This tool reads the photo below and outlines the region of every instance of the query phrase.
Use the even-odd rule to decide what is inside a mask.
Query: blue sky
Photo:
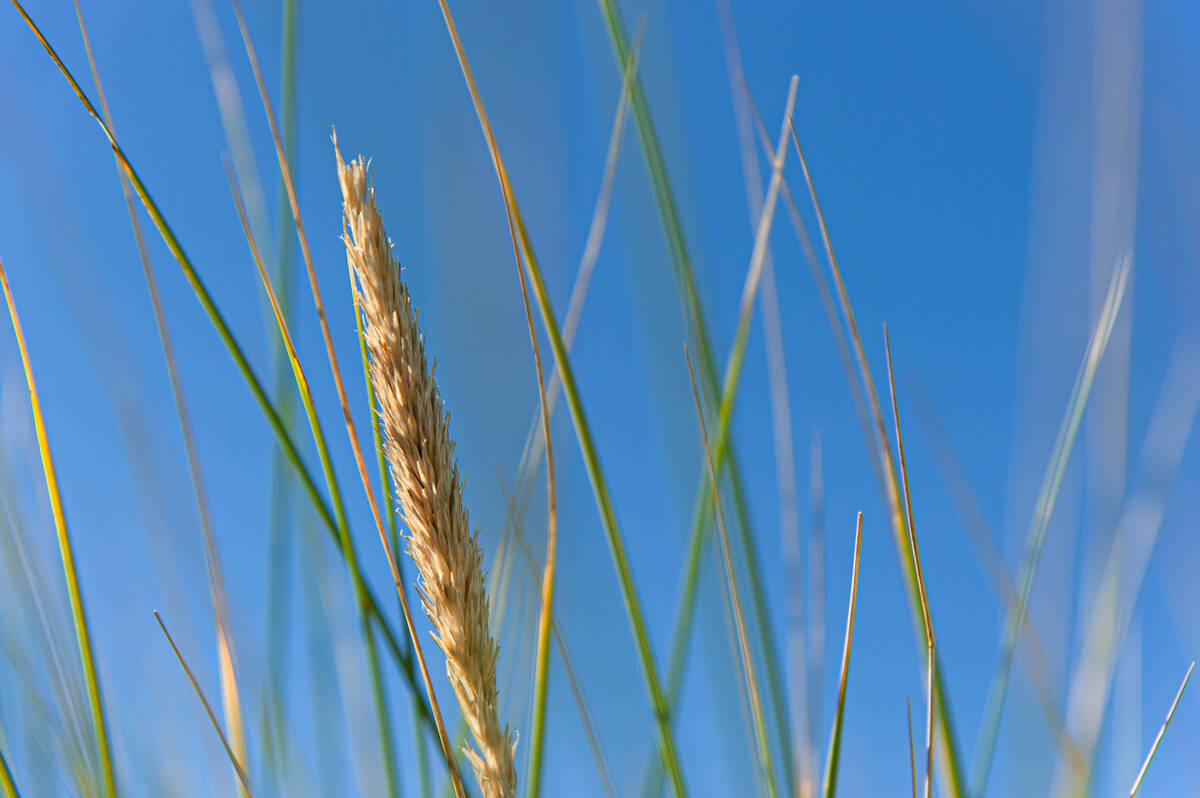
[[[882,323],[891,331],[922,557],[959,746],[972,753],[1004,618],[938,469],[930,430],[944,428],[1010,571],[1016,571],[1046,462],[1109,274],[1121,252],[1132,253],[1133,277],[1051,527],[1032,614],[1063,704],[1122,503],[1159,477],[1138,462],[1160,389],[1186,395],[1194,348],[1200,189],[1194,83],[1199,12],[1185,1],[920,2],[902,8],[864,0],[839,4],[743,3],[733,9],[746,80],[770,130],[777,130],[790,75],[800,76],[795,118],[877,381],[884,377]],[[120,768],[132,794],[153,794],[155,769],[224,795],[231,779],[149,612],[162,609],[210,690],[217,678],[198,526],[157,334],[111,157],[104,140],[14,12],[0,18],[0,250],[28,335],[120,740]],[[507,229],[493,171],[436,3],[300,0],[296,175],[300,200],[339,353],[365,426],[329,132],[335,125],[345,153],[371,156],[387,227],[422,315],[486,554],[497,547],[505,508],[496,469],[511,483],[537,394]],[[288,673],[268,673],[265,650],[271,438],[262,417],[164,246],[150,246],[182,369],[231,595],[243,675],[253,707],[268,680],[286,682],[296,731],[323,792],[373,794],[378,780],[349,589],[332,548],[302,510],[292,519],[294,552],[308,587],[292,582],[294,644]],[[681,347],[688,337],[640,147],[631,123],[623,139],[610,222],[572,360],[620,518],[660,666],[665,667],[692,503],[703,461]],[[854,514],[864,512],[862,570],[843,755],[843,794],[875,794],[905,781],[904,697],[921,706],[923,670],[883,509],[832,335],[783,207],[770,237],[786,351],[803,534],[809,534],[810,442],[823,440],[828,576],[822,743],[828,728],[848,585]],[[621,80],[597,6],[578,2],[452,5],[559,314],[564,313],[595,203]],[[221,169],[225,135],[192,3],[121,0],[83,8],[121,142],[262,376],[271,375],[271,327]],[[720,359],[729,349],[752,242],[730,80],[716,4],[654,0],[620,5],[630,28],[645,14],[640,66]],[[564,413],[555,422],[561,496],[559,610],[621,793],[636,790],[653,729],[623,607],[575,436]],[[1126,790],[1199,641],[1195,579],[1198,466],[1188,414],[1169,428],[1187,445],[1173,479],[1100,746],[1096,792]],[[754,783],[716,561],[710,548],[678,729],[694,794],[737,794]],[[786,596],[765,348],[756,315],[733,427],[780,647]],[[296,282],[294,335],[329,433],[369,580],[386,596],[388,574],[355,479],[307,285]],[[15,347],[0,346],[4,448],[15,494],[52,575],[58,574]],[[1048,729],[1019,663],[1000,739],[990,794],[1047,789],[1054,766]],[[242,100],[274,253],[279,192],[274,153],[230,7],[215,2],[218,28]],[[553,673],[546,789],[571,794],[595,792],[594,771],[561,669]],[[1186,695],[1143,794],[1176,794],[1195,785],[1200,703]],[[503,627],[501,680],[505,719],[525,731],[533,629],[528,620]],[[36,3],[29,9],[86,87],[87,62],[70,4]],[[247,20],[273,93],[280,83],[280,8],[250,1]],[[333,636],[307,641],[301,628],[320,582]],[[529,619],[534,607],[528,575],[517,569],[513,614]],[[785,176],[815,237],[802,176],[790,152]],[[538,550],[545,537],[540,488],[526,523]],[[336,673],[342,687],[314,703],[309,681]],[[0,718],[12,737],[22,716],[0,699]],[[398,680],[389,685],[400,720],[409,706]],[[410,747],[401,745],[402,767],[414,793]]]

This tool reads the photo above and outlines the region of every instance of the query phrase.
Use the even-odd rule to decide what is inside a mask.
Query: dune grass
[[[1005,617],[1004,632],[984,711],[968,791],[959,757],[921,563],[888,328],[883,333],[895,450],[822,208],[792,119],[798,78],[790,81],[778,138],[772,142],[742,75],[730,5],[721,2],[754,241],[728,356],[719,367],[666,164],[636,65],[642,25],[631,44],[615,0],[598,0],[623,80],[596,206],[565,322],[560,328],[517,198],[447,0],[438,3],[500,186],[537,382],[538,408],[510,492],[499,474],[507,513],[490,574],[468,518],[444,404],[427,363],[415,312],[379,218],[368,236],[347,188],[346,170],[359,169],[356,198],[375,207],[365,162],[338,163],[345,202],[351,295],[376,458],[368,470],[317,277],[294,178],[296,1],[284,0],[283,123],[278,121],[238,0],[231,0],[278,160],[281,193],[276,277],[269,275],[261,245],[267,226],[244,192],[258,177],[227,118],[225,131],[239,168],[226,164],[233,201],[275,325],[270,344],[290,368],[277,373],[275,396],[269,397],[235,335],[118,142],[78,3],[76,9],[100,107],[93,104],[18,0],[14,6],[103,133],[113,152],[164,355],[201,530],[212,607],[224,723],[218,717],[160,615],[153,613],[225,750],[242,795],[276,793],[290,772],[283,690],[270,683],[265,692],[261,778],[245,736],[228,602],[190,416],[134,198],[148,214],[266,419],[279,446],[272,487],[272,554],[284,551],[288,497],[281,463],[288,462],[346,568],[360,630],[385,796],[400,798],[404,777],[385,665],[394,664],[412,699],[412,768],[422,798],[434,794],[425,735],[436,734],[446,766],[443,786],[461,798],[476,794],[459,775],[459,759],[471,765],[483,798],[515,798],[519,783],[529,798],[547,792],[548,703],[557,647],[605,794],[618,794],[555,608],[560,528],[552,416],[560,386],[610,553],[649,704],[656,744],[642,777],[642,795],[657,798],[667,780],[676,798],[689,794],[675,728],[690,653],[708,530],[714,528],[750,746],[759,788],[766,796],[836,796],[841,771],[864,517],[857,513],[845,634],[823,770],[814,762],[824,657],[823,472],[819,432],[810,462],[812,513],[808,619],[803,611],[804,581],[787,374],[769,247],[775,211],[784,202],[831,327],[884,504],[925,668],[924,797],[932,798],[936,770],[941,792],[954,798],[985,795],[1016,649],[1022,641],[1036,654],[1030,671],[1057,748],[1055,764],[1072,768],[1065,792],[1088,790],[1115,660],[1158,528],[1118,531],[1064,713],[1058,711],[1046,658],[1027,615],[1043,547],[1092,386],[1122,305],[1131,266],[1128,258],[1118,263],[1074,384],[1039,493],[1018,578],[1014,583],[982,522],[979,551]],[[620,524],[569,356],[604,233],[626,111],[633,115],[686,322],[685,357],[705,458],[693,507],[666,670],[660,670]],[[788,596],[788,685],[779,661],[762,562],[766,545],[755,535],[731,432],[753,316],[762,297]],[[289,325],[291,232],[294,228],[350,449],[395,588],[408,637],[397,635],[371,590],[348,523],[350,510]],[[117,798],[120,781],[81,588],[30,360],[4,267],[0,276],[23,365],[63,571],[87,709],[64,717],[81,752],[78,762],[59,763],[94,794]],[[461,714],[452,745],[409,606],[393,500],[402,510],[421,591]],[[515,602],[519,632],[535,631],[532,644],[505,642],[514,674],[531,685],[527,757],[499,716],[498,667],[502,619]],[[523,516],[545,454],[547,549],[540,563],[524,533]],[[823,245],[827,279],[786,179],[789,143],[798,160]],[[325,485],[319,489],[293,437],[289,373],[309,426]],[[268,611],[268,661],[278,667],[289,644],[281,604]],[[1129,793],[1137,795],[1189,683],[1191,664]],[[1159,496],[1182,453],[1183,439],[1152,470],[1149,486],[1128,501]],[[18,796],[7,739],[0,734],[0,798]],[[1130,543],[1138,569],[1124,602],[1113,566]],[[532,578],[533,598],[509,583],[518,544]],[[906,701],[911,793],[919,794],[910,702]],[[765,191],[757,172],[753,126],[771,167]],[[1194,419],[1196,402],[1185,389],[1174,418]],[[223,115],[240,115],[240,98],[219,97]],[[979,511],[960,484],[968,524]],[[287,582],[285,564],[272,568],[269,585]],[[549,379],[542,360],[543,339],[554,357]],[[1116,631],[1100,640],[1091,632],[1105,622]],[[387,262],[367,268],[367,249]],[[1079,701],[1095,701],[1096,713],[1079,710]]]

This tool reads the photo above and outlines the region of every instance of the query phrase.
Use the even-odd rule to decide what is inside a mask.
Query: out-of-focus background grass
[[[1185,445],[1177,473],[1161,474],[1140,457],[1158,401],[1186,403],[1196,381],[1200,188],[1199,9],[1181,0],[1023,0],[1011,3],[738,3],[732,11],[747,84],[771,131],[778,130],[789,76],[800,76],[795,118],[877,379],[883,376],[882,322],[890,326],[923,563],[956,737],[970,762],[1004,617],[937,462],[952,448],[1009,570],[1015,574],[1054,437],[1114,264],[1129,252],[1133,275],[1056,508],[1031,610],[1064,707],[1104,563],[1115,541],[1133,551],[1156,532],[1146,580],[1121,582],[1122,602],[1137,602],[1119,655],[1097,759],[1095,795],[1127,790],[1200,639],[1199,462],[1188,411],[1167,417],[1167,438]],[[229,794],[233,776],[150,612],[163,612],[206,689],[216,695],[216,658],[199,528],[153,318],[109,148],[19,17],[0,13],[0,251],[22,314],[65,496],[126,795]],[[334,124],[345,153],[372,157],[380,202],[437,367],[485,556],[495,554],[506,512],[497,472],[511,484],[537,396],[507,227],[494,173],[436,2],[298,1],[296,171],[300,200],[339,353],[366,429],[330,134]],[[150,229],[151,252],[175,340],[227,579],[253,753],[266,684],[280,686],[312,795],[380,795],[380,772],[360,638],[343,566],[294,488],[283,558],[268,552],[273,438],[170,256]],[[682,351],[688,335],[640,146],[631,124],[623,137],[611,215],[572,360],[626,537],[660,667],[665,668],[691,508],[703,460]],[[227,142],[210,69],[242,98],[271,260],[281,233],[275,155],[230,7],[219,0],[118,0],[82,4],[120,139],[261,374],[272,384],[273,331],[220,166]],[[842,756],[843,795],[893,794],[907,790],[906,695],[923,718],[923,669],[880,495],[831,331],[783,208],[770,238],[784,337],[803,539],[811,534],[812,441],[823,451],[827,648],[818,752],[829,727],[849,579],[854,513],[864,511],[862,571]],[[561,318],[589,227],[622,81],[598,7],[589,1],[500,4],[463,0],[452,5]],[[621,3],[629,27],[645,19],[639,71],[661,138],[719,359],[728,351],[752,244],[730,72],[718,4],[653,0]],[[626,617],[574,433],[564,413],[554,421],[560,484],[558,616],[577,662],[619,793],[637,793],[654,731]],[[685,773],[696,795],[748,795],[756,781],[717,562],[709,547],[678,727]],[[756,316],[733,427],[780,651],[788,618],[766,354]],[[62,587],[16,347],[6,334],[0,353],[3,496],[56,595]],[[7,569],[1,588],[0,726],[6,754],[31,795],[58,795],[20,668],[44,673]],[[308,288],[295,281],[292,330],[325,420],[368,579],[386,598],[390,583],[344,437]],[[989,794],[1043,792],[1055,768],[1052,737],[1018,662]],[[527,734],[538,593],[519,563],[500,640],[501,717]],[[550,689],[546,794],[599,794],[595,772],[557,656]],[[1143,793],[1173,796],[1200,789],[1200,699],[1185,696]],[[88,90],[86,58],[70,2],[36,2],[29,10]],[[279,94],[283,9],[256,0],[244,8],[273,95]],[[405,794],[417,794],[405,687],[388,671]],[[784,175],[816,237],[802,175],[791,153]],[[541,487],[524,522],[537,552],[545,542]],[[269,631],[270,591],[290,609]],[[267,657],[272,633],[287,641],[281,665]],[[432,669],[451,717],[457,714],[435,657]],[[1131,496],[1135,522],[1114,531]]]

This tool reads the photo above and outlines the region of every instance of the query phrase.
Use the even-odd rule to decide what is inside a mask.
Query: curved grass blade
[[[0,262],[0,280],[20,354],[29,395],[37,442],[64,572],[72,618],[83,672],[105,795],[114,798],[117,794],[116,781],[102,696],[96,670],[89,629],[64,510],[32,369],[17,311],[2,262]]]
[[[839,679],[838,695],[826,762],[822,793],[823,798],[831,798],[835,795],[839,764],[841,739],[843,731],[845,700],[851,649],[852,645],[861,548],[862,515],[860,511],[857,515],[849,603]]]
[[[776,798],[778,792],[755,667],[751,650],[732,556],[720,503],[714,462],[705,420],[705,415],[699,394],[691,358],[685,347],[685,355],[704,447],[723,559],[726,580],[733,612],[748,703],[752,714],[763,780],[766,786],[768,795]]]
[[[561,376],[563,386],[616,569],[655,719],[665,766],[671,779],[677,798],[684,798],[686,792],[673,735],[669,727],[667,707],[620,530],[575,384],[569,360],[525,226],[508,181],[507,174],[446,0],[438,0],[495,167],[514,239],[518,239],[542,318]]]
[[[791,134],[817,220],[831,273],[833,277],[848,338],[851,343],[864,397],[869,400],[869,409],[872,422],[866,431],[868,447],[873,451],[876,474],[882,487],[893,533],[893,539],[909,599],[910,611],[916,623],[923,626],[923,612],[917,575],[912,558],[908,554],[908,537],[901,505],[898,478],[884,424],[881,406],[846,289],[811,175],[794,127]],[[934,725],[941,737],[939,750],[940,764],[945,776],[945,788],[952,798],[962,798],[966,793],[943,686],[940,666],[935,659],[932,664],[934,689],[928,692],[934,696],[934,710],[938,717]],[[868,402],[864,400],[864,407],[859,409],[864,418]]]
[[[247,796],[251,796],[251,791],[245,768],[234,751],[214,712],[186,661],[180,652],[158,612],[154,611],[154,616],[197,695],[222,744],[239,780]]]
[[[13,5],[66,80],[87,112],[95,119],[124,169],[132,187],[169,250],[175,258],[194,293],[282,446],[287,459],[297,471],[306,494],[326,527],[336,540],[337,526],[328,507],[275,407],[267,396],[241,348],[173,232],[114,136],[69,70],[18,0],[11,0]],[[383,635],[385,644],[399,665],[415,695],[419,695],[412,669],[411,657],[400,648],[395,634],[380,610],[379,605],[369,587],[365,587],[364,593],[372,619]],[[428,709],[422,704],[422,715],[432,724]]]
[[[1097,369],[1105,351],[1121,306],[1131,266],[1130,258],[1125,255],[1113,273],[1106,298],[1080,367],[1051,455],[1037,499],[1018,580],[1019,590],[1017,604],[1007,613],[998,665],[990,684],[973,771],[973,795],[982,796],[985,791],[1003,711],[1015,648],[1026,616],[1041,555],[1060,488]]]
[[[151,265],[143,233],[127,178],[118,160],[114,159],[152,306],[184,446],[187,466],[201,527],[203,547],[216,628],[222,706],[233,749],[241,761],[247,758],[243,714],[236,675],[235,650],[231,629],[227,595],[208,501],[191,422],[163,306]],[[74,0],[75,10],[101,110],[108,128],[115,129],[78,0]]]
[[[1194,660],[1190,665],[1170,707],[1164,722],[1160,728],[1139,772],[1130,790],[1130,798],[1134,798],[1140,789],[1149,768],[1165,734],[1171,723],[1174,715],[1192,675],[1196,664]]]

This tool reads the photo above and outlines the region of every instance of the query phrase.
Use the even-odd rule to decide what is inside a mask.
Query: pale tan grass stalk
[[[338,171],[344,202],[346,254],[356,277],[360,303],[367,325],[364,332],[385,435],[385,447],[399,506],[409,531],[409,552],[419,569],[421,602],[434,627],[436,641],[446,656],[447,674],[477,747],[465,749],[485,798],[507,798],[516,794],[515,743],[508,726],[502,726],[498,718],[496,676],[499,648],[491,634],[481,550],[471,526],[449,432],[449,417],[428,363],[414,307],[387,238],[364,158],[346,164],[338,151]]]

